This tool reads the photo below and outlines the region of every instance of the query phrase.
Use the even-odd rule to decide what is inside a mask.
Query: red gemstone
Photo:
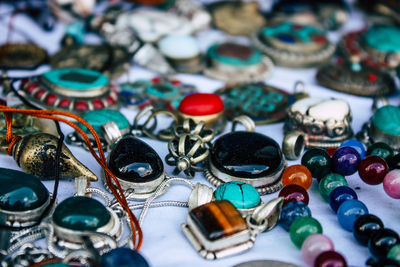
[[[58,98],[57,95],[53,94],[49,94],[45,99],[45,103],[48,105],[54,105],[54,104]]]
[[[44,95],[46,91],[43,89],[41,89],[37,91],[34,96],[35,98],[39,99]]]
[[[332,251],[325,251],[318,255],[314,262],[314,267],[347,267],[347,265],[346,261],[343,256],[339,253],[331,250]]]
[[[365,157],[360,163],[358,169],[359,175],[362,180],[366,183],[370,185],[377,185],[383,182],[384,178],[388,172],[388,166],[385,160],[378,156],[372,155]]]
[[[373,74],[368,74],[367,79],[371,82],[375,83],[378,79],[377,75]]]
[[[332,156],[335,152],[337,149],[336,147],[328,147],[330,148],[326,148],[325,150],[332,158]]]
[[[31,93],[38,88],[38,85],[34,84],[35,83],[31,83],[27,85],[25,89],[27,91],[25,92]]]
[[[297,24],[293,24],[292,27],[292,29],[297,30],[299,30],[303,28],[303,26]]]
[[[151,80],[153,84],[156,84],[160,82],[161,80],[161,78],[159,77],[155,77]]]
[[[182,84],[181,81],[177,80],[172,80],[171,83],[172,85],[177,86],[181,85]]]
[[[102,101],[98,99],[94,99],[92,103],[95,109],[100,109],[104,108],[104,104],[103,101]]]
[[[84,101],[76,101],[75,104],[75,109],[78,111],[84,111],[88,110],[88,104]]]
[[[284,198],[284,201],[283,206],[284,206],[290,202],[295,201],[299,201],[305,203],[307,206],[309,202],[309,196],[306,190],[301,186],[295,184],[291,184],[286,186],[280,191],[279,196]]]
[[[107,95],[106,100],[109,105],[111,105],[115,104],[116,101],[110,96],[108,96]]]
[[[322,44],[326,42],[326,37],[322,35],[316,35],[314,38],[314,39],[317,43]]]
[[[218,95],[211,93],[195,93],[185,97],[180,103],[178,110],[182,113],[187,115],[200,116],[215,114],[223,111],[224,105],[221,99]]]
[[[26,79],[22,79],[21,82],[21,87],[25,87],[29,81],[29,79],[25,78]]]
[[[59,106],[64,108],[69,107],[70,103],[70,100],[68,99],[63,99],[59,102]]]

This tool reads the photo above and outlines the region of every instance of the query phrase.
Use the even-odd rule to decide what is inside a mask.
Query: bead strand
[[[400,246],[394,246],[400,242],[398,234],[392,230],[384,227],[383,223],[377,216],[370,214],[365,204],[359,200],[355,191],[347,185],[347,181],[344,176],[351,175],[359,171],[361,179],[371,184],[379,184],[387,174],[389,169],[386,161],[377,155],[391,155],[390,150],[384,151],[381,147],[378,149],[368,149],[366,153],[362,153],[362,145],[352,141],[351,146],[342,146],[332,153],[332,157],[327,151],[317,148],[310,149],[302,156],[302,163],[311,170],[312,176],[318,179],[319,183],[319,191],[323,199],[329,203],[332,210],[336,213],[340,225],[346,230],[352,232],[357,241],[363,245],[368,245],[370,253],[379,261],[372,260],[367,263],[377,266],[383,266],[387,263],[398,265],[392,260],[388,259],[389,250],[391,259],[400,258]],[[362,160],[362,154],[367,156]]]
[[[311,212],[308,206],[309,198],[307,191],[310,187],[312,182],[312,175],[309,169],[302,165],[292,165],[283,171],[282,180],[283,188],[278,195],[284,198],[284,202],[280,219],[280,225],[290,233],[290,238],[295,245],[301,249],[303,258],[308,265],[316,267],[328,266],[347,267],[346,261],[342,255],[334,250],[334,245],[330,238],[322,233],[323,231],[321,224],[316,219],[311,216]]]

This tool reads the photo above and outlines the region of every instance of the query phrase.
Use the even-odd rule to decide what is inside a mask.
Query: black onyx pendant
[[[57,238],[67,242],[61,242],[58,244],[71,248],[74,246],[69,243],[78,243],[82,242],[81,238],[83,232],[84,234],[89,231],[94,232],[105,233],[111,236],[115,237],[119,236],[121,232],[121,228],[118,217],[111,209],[107,208],[98,201],[92,198],[84,196],[76,196],[65,199],[57,206],[52,216],[52,224],[54,228],[54,232]]]
[[[210,153],[208,170],[205,173],[207,178],[214,186],[218,186],[225,182],[236,181],[242,182],[250,184],[256,188],[260,194],[272,193],[278,190],[281,186],[281,175],[286,163],[284,159],[280,148],[277,142],[270,138],[259,133],[251,132],[232,132],[218,138],[214,143],[211,149]]]
[[[134,191],[135,198],[140,199],[145,199],[153,193],[155,189],[159,186],[164,179],[165,175],[163,163],[156,151],[144,142],[137,138],[132,136],[126,136],[116,142],[113,146],[109,155],[108,164],[110,169],[119,181],[123,190],[133,189]],[[103,182],[107,188],[107,184],[103,176]]]
[[[34,224],[40,217],[48,205],[50,201],[49,193],[46,188],[36,176],[15,170],[0,168],[0,224],[12,226],[14,227],[27,226]]]

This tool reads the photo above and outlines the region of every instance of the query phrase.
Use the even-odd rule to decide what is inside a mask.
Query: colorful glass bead
[[[376,257],[380,259],[381,259],[385,258],[389,251],[394,245],[398,244],[400,240],[398,234],[394,231],[390,229],[386,228],[377,231],[371,238],[368,243],[368,247],[370,252]]]
[[[326,148],[325,150],[330,156],[331,157],[332,157],[334,153],[335,153],[338,148],[336,147],[328,147],[330,148]]]
[[[387,195],[388,195],[393,198],[398,199],[400,199],[400,170],[396,169],[395,169],[386,174],[383,181],[383,187]]]
[[[351,147],[357,150],[357,151],[360,155],[362,159],[366,156],[366,150],[364,144],[359,141],[355,139],[351,139],[344,141],[340,146],[340,147],[344,147],[346,146]]]
[[[322,233],[322,227],[320,223],[314,218],[310,217],[299,217],[291,224],[290,229],[290,237],[293,243],[299,248],[300,248],[307,237],[313,234],[320,233]]]
[[[259,205],[261,201],[260,195],[256,189],[252,186],[246,183],[236,181],[232,181],[223,184],[218,187],[214,193],[215,199],[218,200],[227,200],[231,202],[237,209],[248,209],[253,208]]]
[[[358,171],[358,166],[361,160],[361,157],[359,153],[354,148],[350,147],[342,147],[338,149],[337,149],[333,155],[332,158],[332,166],[334,171],[345,176],[351,175]]]
[[[309,202],[309,196],[307,192],[304,188],[300,186],[295,184],[291,184],[284,187],[279,193],[279,197],[283,197],[284,201],[283,206],[287,204],[292,201],[299,201],[305,203],[307,206]]]
[[[370,185],[376,185],[382,183],[386,174],[388,173],[388,166],[385,160],[378,156],[370,155],[372,156],[368,156],[361,161],[358,168],[359,175],[362,180],[366,183]]]
[[[380,230],[384,228],[383,222],[377,216],[370,214],[366,214],[361,216],[355,221],[353,229],[353,234],[356,240],[361,244],[365,246],[369,244],[368,243],[369,239],[373,236],[373,234]]]
[[[287,231],[289,231],[291,225],[297,218],[302,217],[311,217],[311,211],[307,205],[305,203],[297,201],[292,201],[282,208],[279,221],[280,225]]]
[[[311,172],[312,176],[313,177],[317,178],[319,181],[328,174],[330,173],[331,169],[331,158],[329,154],[325,150],[318,148],[312,148],[307,151],[303,156],[301,160],[301,164],[305,166]]]
[[[338,186],[340,187],[336,187],[334,190],[333,189],[329,195],[329,204],[333,211],[337,212],[338,209],[343,202],[347,200],[354,199],[358,199],[356,192],[354,190],[347,186]]]
[[[392,169],[400,169],[400,153],[397,154],[391,157],[388,157],[387,162],[391,170]]]
[[[391,248],[388,253],[386,257],[389,259],[395,260],[398,263],[400,263],[400,244],[397,244],[392,247]]]
[[[335,251],[325,251],[320,254],[316,259],[314,263],[314,267],[347,267],[347,265],[346,261],[343,256],[339,253]]]
[[[305,166],[301,165],[294,165],[287,167],[284,171],[282,175],[282,184],[285,186],[293,184],[296,184],[306,189],[306,190],[309,189],[312,183],[312,176],[310,171]]]
[[[321,180],[319,184],[319,191],[324,200],[328,201],[330,193],[336,188],[340,186],[348,186],[347,181],[342,175],[335,173],[330,173]]]
[[[392,157],[394,153],[392,148],[387,144],[382,142],[377,142],[368,147],[367,154],[368,155],[375,155],[380,157],[386,160],[391,157]]]
[[[303,258],[305,262],[311,266],[312,266],[316,258],[323,252],[327,251],[334,250],[334,245],[330,238],[328,236],[321,234],[313,234],[309,236],[308,236],[304,242],[301,248]]]
[[[100,263],[99,267],[111,267],[115,266],[128,267],[149,267],[149,265],[142,255],[140,254],[136,251],[128,248],[121,247],[112,250],[108,252],[101,256]]]
[[[362,216],[363,215],[368,214],[368,210],[364,203],[358,200],[352,199],[351,200],[347,200],[342,203],[338,209],[337,213],[337,217],[340,225],[346,230],[351,232],[352,231],[353,231],[354,224],[358,217]]]
[[[111,220],[111,216],[107,209],[97,200],[89,197],[81,196],[74,196],[66,199],[57,205],[52,217],[54,223],[58,226],[76,231],[94,231],[101,227],[105,226]]]

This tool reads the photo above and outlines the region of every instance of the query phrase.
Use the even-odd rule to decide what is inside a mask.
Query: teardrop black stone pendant
[[[119,140],[114,144],[109,156],[108,164],[110,169],[118,179],[123,189],[134,189],[135,192],[140,194],[153,192],[162,181],[164,178],[164,166],[162,160],[154,149],[144,142],[137,138],[132,136],[126,136]]]

